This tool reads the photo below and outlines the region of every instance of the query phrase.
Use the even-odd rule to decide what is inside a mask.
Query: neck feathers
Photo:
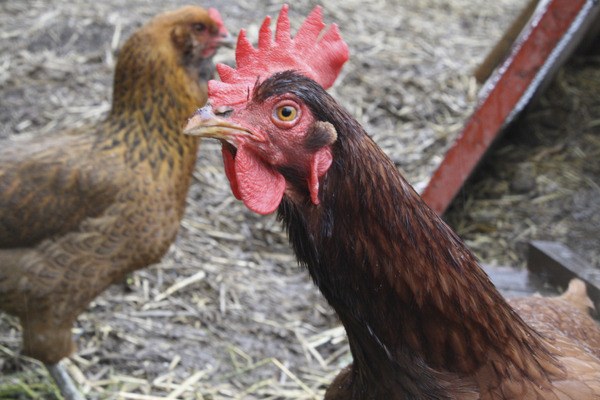
[[[291,242],[301,263],[307,266],[312,277],[330,303],[336,310],[347,331],[357,370],[370,371],[375,379],[381,381],[387,372],[406,377],[406,369],[420,369],[421,378],[410,378],[416,392],[435,393],[427,382],[433,370],[462,375],[474,373],[488,362],[492,353],[524,374],[536,375],[537,357],[546,358],[547,352],[541,340],[511,309],[480,268],[474,256],[451,229],[426,205],[398,172],[393,164],[357,124],[341,134],[338,126],[338,140],[334,148],[334,163],[322,181],[321,206],[300,206],[286,199],[280,209],[280,216],[287,225]]]
[[[151,126],[158,124],[176,124],[179,131],[183,122],[200,106],[206,101],[206,82],[200,82],[199,71],[186,67],[181,54],[164,38],[155,38],[156,34],[142,31],[132,36],[125,44],[120,53],[114,76],[113,99],[111,115],[116,116],[135,118],[138,122],[142,122]]]
[[[148,162],[156,177],[170,177],[170,179],[185,179],[183,186],[187,189],[190,174],[196,159],[196,153],[199,141],[196,137],[182,135],[183,125],[196,108],[203,105],[206,100],[206,84],[184,67],[178,53],[163,40],[153,37],[152,33],[141,31],[132,36],[121,49],[114,77],[113,103],[107,122],[111,127],[103,132],[110,136],[99,139],[104,148],[122,147],[127,149],[126,156],[129,163],[133,165]],[[183,178],[178,178],[179,174],[183,174]]]

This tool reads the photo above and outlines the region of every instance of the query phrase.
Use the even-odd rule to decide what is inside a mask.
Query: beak
[[[213,138],[230,142],[235,145],[235,139],[243,137],[259,142],[265,141],[261,136],[251,131],[244,127],[217,116],[214,113],[211,106],[207,105],[197,110],[195,114],[190,118],[184,130],[184,134],[193,136],[197,136],[207,138]]]
[[[226,32],[220,32],[218,41],[218,45],[222,47],[230,48],[234,48],[235,43],[235,39],[234,38],[229,32],[225,31]]]

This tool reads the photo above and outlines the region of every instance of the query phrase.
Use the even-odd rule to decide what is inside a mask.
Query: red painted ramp
[[[448,152],[421,195],[428,204],[439,214],[443,214],[490,146],[499,135],[501,131],[527,104],[540,87],[571,54],[593,23],[600,23],[598,19],[600,4],[594,0],[548,0],[540,2],[536,11],[515,43],[511,54],[482,88],[483,95],[478,106],[466,124],[462,132]]]

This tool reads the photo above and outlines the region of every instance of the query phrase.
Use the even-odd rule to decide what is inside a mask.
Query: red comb
[[[276,26],[275,39],[273,40],[270,26],[271,18],[266,16],[259,33],[258,48],[254,48],[247,38],[244,30],[240,31],[236,48],[236,69],[223,64],[216,65],[221,81],[210,80],[209,85],[209,95],[214,106],[225,104],[230,105],[246,102],[248,93],[258,81],[262,81],[277,72],[294,70],[314,80],[327,89],[333,84],[349,55],[348,47],[341,37],[337,25],[333,24],[323,33],[322,9],[318,6],[314,8],[299,29],[295,37],[291,39],[288,6],[284,4],[279,15]]]
[[[227,30],[224,25],[223,21],[217,9],[211,7],[211,8],[208,9],[208,14],[211,19],[215,22],[219,30],[219,33],[223,34],[227,34]]]

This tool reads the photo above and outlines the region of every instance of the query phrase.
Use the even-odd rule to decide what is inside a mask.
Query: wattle
[[[231,150],[227,149],[223,145],[222,152],[226,175],[229,180],[232,191],[235,197],[243,202],[250,210],[262,215],[273,213],[279,205],[283,197],[286,186],[285,179],[281,174],[259,158],[254,152],[241,145],[234,156]]]
[[[232,192],[237,199],[240,200],[242,199],[237,179],[235,172],[235,157],[230,149],[226,148],[227,144],[222,144],[222,156],[226,175],[229,181]]]

